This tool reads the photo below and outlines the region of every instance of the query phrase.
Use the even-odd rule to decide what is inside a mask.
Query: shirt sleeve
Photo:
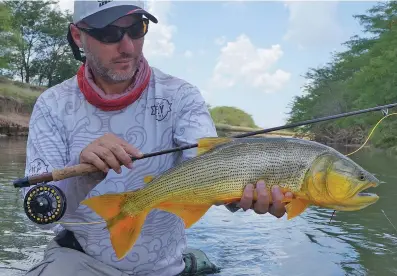
[[[215,125],[210,114],[205,101],[200,92],[197,88],[189,84],[185,84],[180,90],[180,99],[177,103],[176,111],[175,115],[176,117],[174,129],[174,142],[178,147],[197,143],[200,138],[209,137],[218,137]],[[181,161],[184,161],[195,156],[197,152],[197,148],[182,151]]]
[[[198,139],[205,137],[218,137],[217,131],[205,101],[200,92],[196,87],[189,85],[185,85],[181,97],[176,114],[177,117],[174,132],[174,141],[178,147],[197,143]],[[184,161],[193,157],[196,156],[197,148],[182,151],[181,161]],[[231,203],[224,206],[230,211],[235,212],[240,209],[235,203]]]
[[[30,176],[50,172],[54,169],[58,169],[79,164],[79,156],[70,156],[67,139],[62,121],[54,114],[50,112],[51,108],[45,102],[42,97],[39,97],[33,109],[29,124],[29,131],[26,150],[26,157],[25,176]],[[97,174],[93,174],[80,177],[72,177],[64,180],[48,182],[47,184],[56,186],[64,192],[67,203],[66,211],[64,217],[74,213],[80,203],[91,189],[103,179],[104,175]],[[57,232],[63,228],[58,224],[35,224],[42,229],[51,229]],[[35,186],[31,186],[21,189],[23,199],[29,190]]]

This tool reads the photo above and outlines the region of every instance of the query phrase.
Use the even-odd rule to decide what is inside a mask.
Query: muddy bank
[[[13,136],[26,136],[28,133],[28,127],[30,116],[32,109],[32,105],[11,97],[0,96],[0,135]]]

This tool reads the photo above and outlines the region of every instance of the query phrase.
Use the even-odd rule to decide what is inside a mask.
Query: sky
[[[208,104],[212,106],[231,106],[239,108],[251,115],[258,127],[265,128],[285,125],[294,96],[303,95],[302,87],[306,81],[303,75],[311,68],[320,66],[330,61],[332,52],[344,50],[342,43],[355,35],[362,35],[362,28],[353,15],[366,13],[377,2],[363,1],[236,1],[167,1],[152,0],[145,3],[147,10],[159,19],[158,25],[151,23],[145,40],[144,53],[150,64],[166,73],[181,78],[198,87]],[[73,0],[60,0],[60,8],[73,11]]]

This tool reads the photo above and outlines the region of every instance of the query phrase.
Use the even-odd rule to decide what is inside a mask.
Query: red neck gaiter
[[[78,85],[81,91],[84,95],[87,101],[91,104],[104,111],[111,111],[120,110],[126,107],[131,104],[138,99],[146,88],[149,82],[151,74],[151,70],[145,58],[142,57],[137,73],[134,77],[134,81],[132,85],[128,88],[126,95],[120,97],[115,99],[105,99],[100,96],[90,84],[85,73],[86,71],[85,64],[81,65],[77,73],[77,77]]]

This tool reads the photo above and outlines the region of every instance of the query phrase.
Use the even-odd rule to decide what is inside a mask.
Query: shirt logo
[[[171,111],[171,105],[172,105],[167,99],[157,98],[156,97],[154,105],[151,106],[151,115],[155,116],[155,117],[157,121],[161,121],[165,119],[170,111]]]
[[[45,173],[49,172],[48,171],[48,166],[42,159],[38,158],[36,158],[36,159],[31,162],[30,161],[28,172],[29,170],[29,175],[35,175]]]

